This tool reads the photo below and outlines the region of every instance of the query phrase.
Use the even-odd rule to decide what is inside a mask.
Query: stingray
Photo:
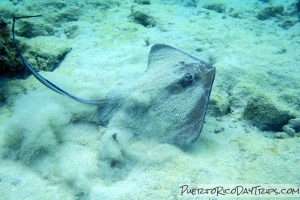
[[[162,142],[178,145],[187,145],[197,140],[200,134],[202,129],[215,76],[215,67],[180,50],[164,44],[157,44],[152,46],[148,58],[148,66],[146,72],[139,78],[134,81],[123,86],[117,87],[108,92],[104,99],[96,100],[92,100],[81,98],[67,92],[43,77],[31,67],[23,56],[18,47],[15,37],[15,24],[16,20],[24,18],[37,17],[37,16],[14,17],[12,29],[13,39],[17,53],[25,66],[43,85],[60,94],[67,96],[81,103],[94,105],[98,106],[98,119],[107,129],[103,136],[114,142],[118,142],[124,135],[129,134],[131,138],[146,138]]]

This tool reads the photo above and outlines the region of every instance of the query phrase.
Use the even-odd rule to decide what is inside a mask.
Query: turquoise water
[[[17,21],[16,32],[21,50],[28,63],[44,77],[68,92],[87,99],[102,99],[113,94],[118,97],[126,93],[121,89],[128,88],[146,74],[149,51],[154,44],[170,45],[216,67],[216,75],[201,136],[193,143],[186,146],[179,146],[162,142],[152,133],[171,134],[175,131],[164,130],[165,124],[158,126],[167,119],[181,119],[172,109],[187,106],[188,99],[166,105],[166,116],[145,118],[145,128],[134,122],[135,118],[127,113],[112,113],[114,119],[108,124],[98,121],[98,107],[79,103],[52,91],[27,74],[1,74],[0,141],[0,199],[179,199],[179,186],[186,184],[196,185],[205,184],[299,184],[300,92],[300,49],[299,1],[221,1],[166,0],[106,1],[93,0],[79,1],[15,1],[1,0],[0,5],[0,17],[7,22],[10,30],[13,16],[35,15],[42,14],[39,18],[24,19]],[[126,104],[148,109],[161,99],[153,94],[161,88],[161,84],[155,84],[155,78],[141,86],[150,90],[139,90],[126,99]],[[109,135],[118,132],[118,141],[111,141]]]

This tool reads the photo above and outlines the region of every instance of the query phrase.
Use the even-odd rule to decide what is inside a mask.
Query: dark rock
[[[229,16],[235,18],[242,18],[242,14],[238,12],[233,12],[235,13],[230,13]]]
[[[260,94],[256,95],[253,95],[248,101],[246,106],[244,110],[244,118],[252,121],[260,130],[265,131],[282,131],[283,126],[287,124],[289,120],[294,118],[294,116],[287,110],[283,108],[282,107],[279,103],[272,101],[269,97],[264,94]]]
[[[156,24],[155,18],[152,16],[151,16],[141,9],[136,9],[132,8],[132,10],[130,11],[132,11],[130,16],[134,21],[135,22],[142,25],[146,27],[154,27]]]
[[[264,3],[270,3],[272,1],[270,0],[258,0]]]
[[[182,3],[185,7],[196,7],[197,3],[196,0],[183,0]]]
[[[217,127],[219,126],[215,127],[214,133],[217,134],[219,133],[224,132],[225,128],[224,130],[224,127]]]
[[[207,3],[209,4],[205,4],[204,3],[203,8],[210,10],[213,10],[219,13],[224,13],[226,10],[226,5],[222,3]]]
[[[279,6],[270,6],[266,7],[259,12],[258,13],[256,17],[260,20],[265,20],[271,17],[274,17],[278,15],[282,15],[284,10],[284,7],[281,5],[277,5]]]
[[[150,4],[150,0],[134,0],[135,3],[142,5],[149,5]]]
[[[287,29],[295,25],[297,22],[296,20],[286,19],[288,20],[283,21],[283,22],[278,24],[279,26],[285,29]]]
[[[14,76],[18,75],[24,71],[24,68],[22,64],[18,58],[18,56],[14,47],[13,40],[12,41],[11,31],[10,27],[8,27],[6,22],[2,19],[0,19],[0,70],[0,75],[1,75],[5,74],[10,76]]]

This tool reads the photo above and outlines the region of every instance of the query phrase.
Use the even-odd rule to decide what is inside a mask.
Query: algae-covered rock
[[[107,0],[103,1],[103,0],[102,1],[98,0],[85,0],[85,3],[88,5],[92,5],[96,8],[102,10],[106,10],[114,7],[119,6],[122,1],[114,0]]]
[[[300,118],[295,118],[297,119],[293,119],[289,120],[289,123],[283,127],[283,131],[285,131],[289,136],[294,137],[300,137]]]
[[[282,5],[278,5],[276,6],[270,6],[266,7],[260,11],[258,13],[256,17],[260,20],[265,20],[271,17],[276,17],[278,15],[282,15],[284,10],[284,7]]]
[[[54,16],[54,19],[55,21],[60,23],[65,22],[77,21],[78,20],[80,15],[83,11],[80,8],[76,7],[70,7],[72,8],[67,8],[62,10]]]
[[[217,91],[219,92],[215,92],[211,95],[209,103],[209,110],[208,112],[212,114],[214,116],[219,116],[226,115],[230,109],[229,110],[230,105],[229,98],[228,94],[223,91]]]
[[[132,7],[131,11],[131,15],[129,17],[133,19],[133,21],[146,27],[154,27],[156,25],[156,21],[154,17],[146,13],[149,13],[145,10],[141,8],[138,8]]]
[[[18,20],[16,26],[16,35],[23,36],[21,37],[31,38],[39,36],[47,36],[54,35],[54,30],[53,26],[45,22],[42,17],[38,18],[35,18]]]
[[[208,3],[203,5],[203,8],[205,8],[209,10],[213,10],[219,13],[224,13],[226,10],[226,5],[224,3],[220,3],[216,2],[217,3]]]
[[[69,23],[67,23],[64,27],[64,32],[67,38],[74,38],[76,35],[76,33],[78,29],[78,25]]]
[[[38,37],[30,40],[26,42],[28,46],[27,47],[28,51],[24,52],[24,57],[28,58],[28,62],[35,70],[40,71],[38,70],[49,71],[53,71],[71,49],[69,45],[65,40],[53,36],[50,36],[46,37]]]
[[[280,139],[291,138],[291,136],[285,132],[277,132],[274,134],[274,138]]]
[[[251,97],[250,97],[244,110],[244,118],[247,119],[251,120],[254,124],[256,126],[261,130],[265,131],[269,130],[274,131],[282,131],[283,126],[287,124],[290,119],[294,118],[294,116],[289,111],[284,108],[278,103],[274,101],[266,95],[264,94],[258,94]]]
[[[297,91],[290,92],[292,91],[287,91],[285,92],[281,92],[278,97],[278,100],[282,103],[289,107],[289,108],[295,112],[294,116],[300,116],[300,103],[299,105],[300,99],[300,91],[295,92]]]

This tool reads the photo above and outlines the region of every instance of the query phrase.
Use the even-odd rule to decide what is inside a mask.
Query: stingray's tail
[[[13,20],[12,28],[13,42],[16,49],[16,51],[19,57],[21,58],[22,62],[25,66],[31,73],[33,75],[43,84],[47,87],[56,92],[62,95],[68,96],[69,97],[81,103],[88,104],[99,105],[103,104],[103,100],[93,100],[83,99],[79,97],[73,95],[65,91],[54,84],[43,77],[30,66],[30,65],[25,59],[20,51],[15,38],[15,26],[16,20],[26,18],[40,17],[42,15],[35,15],[31,16],[28,16],[14,17]]]

